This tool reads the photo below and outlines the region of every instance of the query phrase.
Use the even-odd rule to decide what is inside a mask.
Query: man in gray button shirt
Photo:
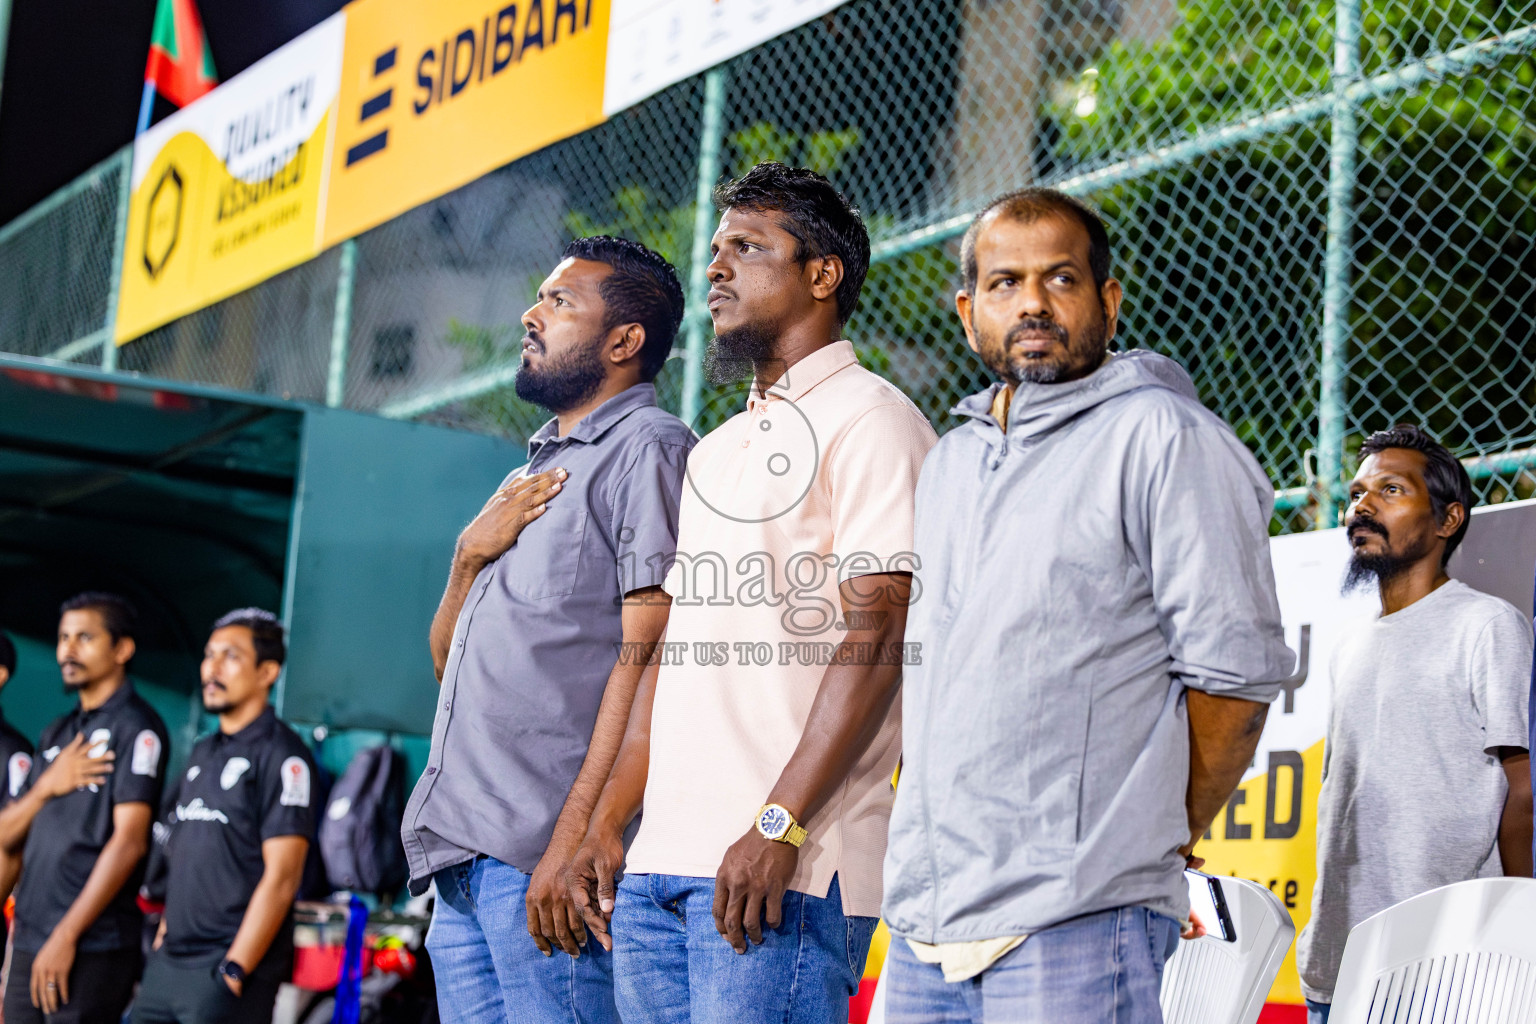
[[[530,462],[507,479],[459,538],[446,591],[431,627],[431,648],[442,687],[428,764],[409,802],[402,831],[414,894],[436,881],[437,903],[426,943],[435,966],[443,1022],[614,1021],[610,954],[586,939],[580,916],[570,905],[562,877],[617,753],[641,670],[664,629],[669,602],[659,585],[674,555],[685,460],[696,439],[683,423],[657,407],[652,380],[666,359],[683,313],[683,294],[673,269],[658,255],[633,242],[599,236],[572,242],[521,320],[526,330],[517,394],[557,414],[530,439]]]

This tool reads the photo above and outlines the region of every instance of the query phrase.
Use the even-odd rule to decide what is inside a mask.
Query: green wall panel
[[[443,589],[455,538],[506,474],[525,462],[524,449],[506,440],[337,410],[306,409],[289,554],[285,616],[290,630],[290,655],[278,706],[285,718],[331,727],[429,734],[437,691],[427,644],[427,630]]]

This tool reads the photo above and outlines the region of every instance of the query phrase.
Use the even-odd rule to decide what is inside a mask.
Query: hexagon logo
[[[183,179],[173,163],[168,166],[153,189],[147,207],[142,256],[145,269],[152,280],[158,276],[174,250],[179,237],[184,201]]]

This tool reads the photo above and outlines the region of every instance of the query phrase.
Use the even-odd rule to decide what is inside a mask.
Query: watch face
[[[787,832],[790,826],[790,819],[788,813],[783,809],[776,806],[769,806],[762,811],[758,820],[758,829],[766,837],[770,839],[779,839]]]

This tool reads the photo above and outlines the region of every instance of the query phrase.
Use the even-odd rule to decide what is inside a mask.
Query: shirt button
[[[427,770],[427,775],[435,775],[437,772],[437,768],[433,767],[429,767]]]
[[[461,639],[456,642],[456,646],[461,649],[464,645],[464,641]]]
[[[451,701],[445,701],[442,706],[443,710],[447,711],[451,710]]]
[[[750,441],[745,441],[745,439],[742,443],[741,447],[746,448],[750,446]]]

